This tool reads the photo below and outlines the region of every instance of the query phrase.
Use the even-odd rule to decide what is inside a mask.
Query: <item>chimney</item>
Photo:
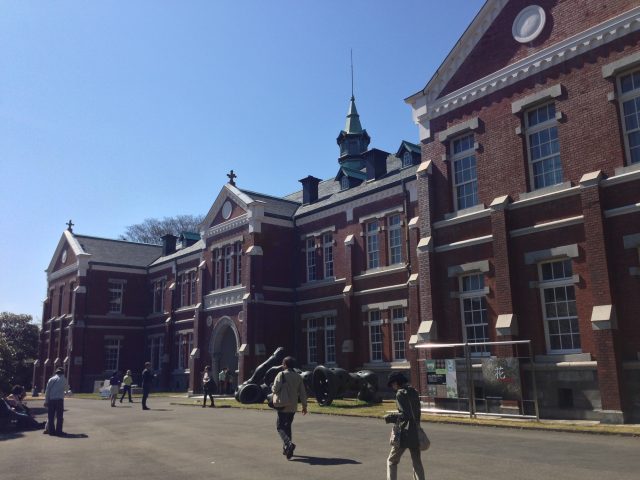
[[[311,204],[317,201],[318,197],[318,185],[321,180],[310,175],[303,179],[299,180],[303,186],[303,204],[306,205]]]
[[[386,162],[388,153],[375,149],[373,149],[365,153],[365,161],[367,182],[379,179],[387,173],[386,168]]]
[[[170,234],[166,234],[161,237],[162,239],[162,256],[166,256],[171,254],[176,251],[176,239],[177,239],[174,235]]]

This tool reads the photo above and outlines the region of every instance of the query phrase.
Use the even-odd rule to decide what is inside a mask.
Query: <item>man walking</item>
[[[48,381],[46,386],[44,406],[48,408],[48,421],[44,433],[54,436],[63,436],[64,433],[62,429],[63,425],[64,401],[64,395],[66,387],[66,380],[64,376],[64,370],[59,366],[53,375]]]
[[[143,392],[142,401],[142,410],[150,410],[147,406],[146,401],[150,393],[153,379],[155,376],[151,368],[151,363],[146,361],[144,370],[142,373],[142,388]]]
[[[122,403],[126,393],[128,396],[129,403],[133,403],[131,393],[132,377],[131,370],[127,370],[125,375],[122,381],[122,385],[123,389],[122,395],[120,399],[120,403]]]
[[[302,378],[298,373],[294,371],[295,361],[294,357],[286,356],[283,361],[283,370],[276,376],[272,389],[274,396],[278,396],[289,399],[289,403],[282,407],[278,408],[277,430],[283,442],[283,453],[288,460],[292,458],[296,446],[292,441],[292,424],[294,416],[297,410],[298,402],[302,402],[302,414],[306,416],[307,410],[307,397]]]

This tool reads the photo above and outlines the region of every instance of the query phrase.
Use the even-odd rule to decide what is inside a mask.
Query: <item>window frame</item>
[[[400,362],[407,361],[407,339],[406,328],[407,324],[406,309],[405,307],[392,307],[391,310],[392,338],[392,354],[394,362]],[[402,339],[397,338],[400,331],[402,334]],[[402,357],[397,356],[400,350],[402,351]],[[400,342],[404,346],[400,348]]]
[[[624,110],[624,103],[634,99],[640,99],[640,85],[629,92],[623,93],[622,90],[622,78],[629,76],[633,77],[635,73],[640,73],[640,67],[636,67],[622,72],[616,76],[616,84],[617,96],[619,108],[620,122],[622,129],[622,133],[625,151],[625,165],[629,166],[632,165],[640,164],[640,159],[633,163],[629,140],[629,134],[637,132],[640,136],[640,104],[636,110],[636,115],[638,118],[638,125],[635,130],[628,132],[626,126]],[[637,146],[638,149],[640,153],[640,146]]]
[[[413,163],[413,158],[412,154],[408,151],[405,151],[402,157],[401,162],[401,168],[405,168],[411,166]]]
[[[312,365],[317,365],[318,361],[318,330],[320,329],[318,324],[320,319],[317,317],[311,317],[307,319],[307,327],[306,331],[307,343],[307,364]]]
[[[365,223],[365,232],[366,254],[366,262],[367,270],[378,268],[380,267],[380,259],[379,240],[378,235],[380,230],[378,218]]]
[[[108,314],[122,314],[123,310],[124,288],[125,280],[109,279],[108,282],[108,290],[109,294],[108,303]],[[114,302],[116,299],[112,294],[119,293],[119,296],[117,297],[117,302]],[[118,306],[117,310],[112,309],[114,304],[117,304]],[[117,288],[111,287],[114,285],[120,286]]]
[[[324,342],[325,363],[330,365],[334,365],[337,361],[336,340],[336,326],[337,320],[336,316],[331,315],[324,317]],[[329,339],[332,339],[332,342],[329,342]],[[331,359],[330,356],[330,351],[331,352]]]
[[[317,275],[316,248],[315,237],[307,237],[305,240],[305,254],[306,276],[306,282],[312,282],[317,280]]]
[[[389,265],[396,265],[404,263],[402,247],[403,243],[402,232],[402,216],[399,214],[393,214],[388,216],[387,221],[387,228],[388,234],[387,234],[389,254]],[[397,233],[397,245],[393,245],[393,239]],[[397,219],[397,223],[392,224],[392,219]],[[394,257],[398,257],[397,261],[394,261]]]
[[[235,270],[236,276],[236,285],[241,285],[242,283],[242,242],[238,241],[235,246],[236,262],[236,266]]]
[[[382,329],[383,321],[380,310],[370,310],[368,313],[369,353],[370,363],[384,363],[384,337]],[[376,335],[379,335],[379,341],[377,338],[374,343],[374,330],[376,331]],[[379,353],[379,358],[374,357],[374,352]],[[374,350],[374,344],[379,345],[379,349],[377,348]]]
[[[575,294],[575,283],[573,273],[573,262],[571,258],[567,257],[555,258],[541,261],[537,263],[538,279],[538,287],[540,298],[547,353],[552,354],[565,354],[582,353],[582,341],[579,322],[579,318],[577,310],[577,302]],[[545,290],[549,289],[564,288],[573,288],[573,301],[575,304],[575,316],[558,317],[550,319],[547,315],[545,295]],[[580,345],[580,348],[562,349],[564,348],[557,349],[551,348],[551,340],[549,324],[550,320],[560,321],[570,321],[574,318],[577,325],[577,334]],[[543,265],[555,263],[566,262],[571,266],[571,275],[560,278],[548,280],[543,280]],[[569,335],[573,337],[573,332],[570,330]],[[560,303],[556,301],[555,304]]]
[[[467,132],[452,138],[449,143],[450,147],[451,170],[452,192],[455,211],[471,208],[479,204],[478,183],[477,161],[475,143],[475,136],[474,132]],[[473,170],[476,176],[471,180],[462,182],[458,184],[456,181],[456,166],[458,162],[461,162],[469,158],[473,158],[474,165]],[[461,208],[460,199],[458,195],[458,187],[465,186],[472,183],[473,194],[473,198],[476,202],[471,205],[464,204]],[[471,138],[470,144],[469,148],[464,149],[457,153],[455,152],[456,144],[468,138]],[[465,198],[469,195],[463,195],[462,198]]]
[[[487,305],[487,297],[485,287],[486,277],[484,272],[470,272],[470,273],[458,276],[460,318],[462,327],[463,341],[470,344],[485,342],[490,341],[489,332],[489,317]],[[485,322],[466,324],[466,317],[465,300],[472,301],[476,299],[480,299],[480,310],[469,310],[473,318],[477,311]],[[477,343],[477,339],[474,334],[474,342],[469,342],[467,330],[468,327],[472,328],[475,333],[476,328],[481,327],[485,333],[482,341]],[[477,357],[490,355],[489,349],[485,346],[470,347],[470,354]],[[465,289],[465,279],[473,277],[480,277],[481,281],[480,287],[475,289]]]
[[[333,232],[327,232],[322,235],[323,247],[323,268],[324,278],[333,278],[335,275],[334,269],[333,250]]]
[[[104,341],[104,371],[107,372],[117,371],[119,368],[119,359],[121,347],[121,339],[105,338]],[[111,354],[115,350],[115,366],[114,366],[107,362],[112,362]],[[115,344],[111,344],[111,342],[115,342]]]
[[[562,184],[564,180],[564,170],[562,162],[562,158],[560,152],[559,123],[556,117],[557,113],[555,100],[551,100],[533,105],[523,111],[524,133],[526,145],[526,150],[531,191],[535,191],[551,187]],[[556,139],[558,146],[558,152],[545,157],[541,157],[533,161],[531,154],[531,136],[545,130],[551,130],[552,128],[556,129],[557,136]],[[547,184],[536,187],[536,181],[534,171],[534,163],[541,163],[548,159],[555,157],[557,155],[560,165],[560,180],[552,184]],[[554,115],[550,118],[543,122],[537,123],[533,125],[529,125],[529,113],[548,107],[553,104],[554,111]]]

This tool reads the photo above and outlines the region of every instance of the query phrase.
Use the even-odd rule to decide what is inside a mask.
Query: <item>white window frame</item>
[[[180,332],[176,333],[177,355],[177,362],[176,369],[185,371],[189,369],[189,364],[190,354],[193,349],[193,332]]]
[[[485,285],[485,275],[481,272],[475,272],[458,276],[459,288],[459,296],[460,316],[464,342],[476,343],[489,341],[489,323],[486,294]],[[480,309],[472,309],[468,312],[474,317],[478,314],[482,317],[484,321],[466,324],[466,315],[465,302],[467,301],[471,302],[480,301]],[[491,352],[484,346],[472,346],[470,349],[471,356],[488,356]],[[476,328],[484,328],[485,336],[479,340],[474,334],[473,342],[471,342],[468,335],[467,328],[471,328],[475,331]],[[471,289],[465,289],[465,279],[469,279],[473,277],[480,277],[479,288]]]
[[[454,207],[456,211],[472,207],[479,203],[478,193],[477,162],[474,137],[474,133],[466,133],[454,138],[450,141],[451,171],[453,190],[453,195]],[[456,176],[456,167],[468,159],[472,159],[473,167],[465,170],[471,171],[474,177],[457,183]],[[465,187],[471,184],[472,192],[472,204],[467,204],[461,205],[458,190],[459,187]],[[456,153],[456,146],[467,140],[469,140],[468,147]],[[470,195],[466,194],[461,197],[466,198]]]
[[[634,74],[640,75],[640,68],[637,68],[618,75],[616,79],[620,114],[621,118],[621,124],[623,132],[625,151],[626,165],[639,164],[640,162],[640,146],[636,147],[639,155],[639,159],[634,163],[632,160],[631,148],[629,142],[629,136],[635,133],[640,135],[640,105],[637,104],[640,100],[640,79],[638,86],[628,92],[622,93],[622,79],[629,76],[633,79]],[[638,124],[636,128],[628,131],[626,125],[624,109],[624,103],[635,100],[637,108],[635,114],[636,115]]]
[[[115,314],[121,314],[123,310],[124,284],[125,282],[122,280],[108,280],[109,302],[108,313]]]
[[[156,280],[153,284],[153,313],[164,313],[164,297],[166,285],[166,280]]]
[[[197,300],[197,271],[192,271],[189,275],[189,299],[190,305],[195,305]]]
[[[241,275],[242,273],[242,242],[236,242],[236,246],[235,250],[236,256],[236,285],[241,285],[242,283]]]
[[[380,310],[370,310],[368,313],[369,320],[368,324],[369,336],[369,345],[370,361],[373,363],[382,363],[384,360],[384,339],[382,329],[383,322]],[[374,348],[374,346],[379,346],[379,348]],[[379,336],[379,338],[375,337]]]
[[[324,274],[324,278],[333,278],[334,276],[333,246],[333,233],[324,233],[322,237],[323,239],[323,258]]]
[[[388,228],[389,265],[394,265],[403,263],[402,248],[402,219],[400,214],[389,215],[387,220]]]
[[[162,363],[164,352],[164,334],[159,334],[148,337],[149,351],[149,360],[154,370],[162,370]]]
[[[406,325],[407,324],[406,311],[405,307],[391,307],[392,340],[393,360],[396,361],[406,361],[407,357],[406,352],[407,352]]]
[[[104,349],[104,371],[117,371],[119,368],[119,357],[121,346],[121,339],[105,338]],[[115,366],[111,363],[114,359],[112,355],[115,350]]]
[[[318,362],[318,342],[319,318],[315,317],[307,318],[307,363],[310,365],[316,365]]]
[[[405,151],[402,158],[402,168],[404,168],[412,165],[413,161],[413,158],[410,152],[406,151]]]
[[[305,241],[305,248],[306,270],[306,281],[311,282],[317,280],[316,255],[316,246],[314,237],[307,237]]]
[[[341,189],[341,190],[345,190],[349,189],[349,178],[347,175],[343,175],[343,176],[340,181]]]
[[[378,236],[379,228],[379,221],[376,219],[365,224],[366,247],[367,263],[367,269],[372,269],[380,267],[379,248],[379,240]]]
[[[221,271],[222,267],[222,248],[216,248],[214,252],[213,266],[214,268],[214,284],[213,286],[214,290],[222,288],[222,275]]]
[[[531,191],[549,187],[563,183],[564,171],[560,154],[560,146],[559,133],[556,140],[558,144],[558,152],[541,157],[533,161],[531,153],[531,136],[539,133],[545,130],[550,130],[554,128],[558,131],[558,122],[556,116],[555,102],[553,101],[536,105],[528,109],[524,113],[525,134],[530,182]],[[534,163],[540,163],[557,156],[560,164],[560,179],[554,183],[537,186],[534,171]],[[529,118],[529,114],[550,106],[554,106],[554,115],[546,121],[530,125]]]
[[[229,287],[233,285],[233,273],[234,275],[233,266],[233,247],[230,245],[224,245],[224,254],[223,265],[224,269],[223,276],[223,281],[224,283],[223,288]]]
[[[336,316],[328,316],[324,318],[324,327],[325,363],[328,364],[336,364]]]
[[[575,282],[573,274],[573,263],[571,258],[556,258],[543,261],[538,263],[538,276],[539,280],[538,284],[540,297],[547,352],[551,354],[561,354],[582,353],[582,340],[579,325],[579,318],[577,314],[577,302],[575,296]],[[573,301],[576,306],[576,315],[558,316],[554,318],[548,318],[547,313],[545,295],[545,290],[558,288],[569,288],[573,289]],[[580,348],[552,348],[551,343],[551,336],[549,322],[554,321],[560,322],[567,321],[571,322],[574,318],[577,328],[577,333],[580,344]],[[567,261],[571,268],[570,275],[555,279],[547,280],[543,280],[543,265],[548,264],[558,263]],[[569,332],[573,335],[573,330]],[[555,302],[556,305],[561,302]]]

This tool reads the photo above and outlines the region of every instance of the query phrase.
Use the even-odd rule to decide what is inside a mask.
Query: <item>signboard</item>
[[[427,392],[429,396],[441,398],[457,398],[458,394],[457,387],[457,382],[456,363],[454,359],[427,359],[425,362],[427,374]]]
[[[492,357],[482,359],[482,371],[484,383],[485,397],[496,397],[508,400],[522,400],[522,395],[519,362],[517,358],[509,357],[500,358]]]

